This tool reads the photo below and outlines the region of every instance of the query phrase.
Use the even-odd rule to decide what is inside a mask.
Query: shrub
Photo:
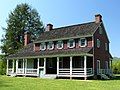
[[[113,59],[112,69],[114,74],[120,74],[120,60],[114,61]]]
[[[5,75],[6,73],[6,61],[4,57],[6,57],[4,55],[0,55],[0,75]]]

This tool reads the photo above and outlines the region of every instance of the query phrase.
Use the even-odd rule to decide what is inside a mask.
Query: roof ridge
[[[55,28],[50,31],[54,30],[64,28],[72,27],[82,25],[93,23],[95,22],[93,21],[94,22],[89,22],[85,23],[87,22],[79,24],[78,22],[78,24],[68,25]]]

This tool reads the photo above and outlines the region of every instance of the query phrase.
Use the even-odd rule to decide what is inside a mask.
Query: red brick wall
[[[68,49],[67,45],[67,41],[64,41],[64,46],[63,44],[64,49]]]
[[[40,51],[40,44],[34,44],[34,51],[37,51],[35,52]]]
[[[96,72],[97,68],[96,70],[97,64],[97,60],[100,60],[100,66],[103,70],[105,67],[105,61],[108,61],[109,64],[109,49],[107,52],[105,49],[105,43],[108,43],[109,45],[109,42],[107,38],[105,37],[107,37],[103,27],[102,26],[103,30],[103,34],[99,34],[99,29],[95,32],[94,37],[94,67]],[[97,39],[99,39],[101,44],[99,48],[97,48]]]
[[[87,38],[87,47],[93,47],[92,43],[93,44],[92,38]]]

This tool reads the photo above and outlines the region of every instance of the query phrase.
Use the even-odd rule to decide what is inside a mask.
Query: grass
[[[72,80],[66,79],[68,80],[62,79],[44,79],[36,78],[32,78],[26,77],[28,78],[22,77],[12,77],[4,76],[0,76],[0,90],[120,90],[120,78],[117,79],[119,80],[86,80],[88,81],[80,80]]]

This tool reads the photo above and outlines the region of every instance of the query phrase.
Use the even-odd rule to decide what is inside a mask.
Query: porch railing
[[[26,69],[26,74],[37,74],[37,69]]]
[[[84,75],[84,68],[73,68],[72,71],[72,75]]]
[[[68,68],[60,68],[59,70],[59,74],[62,75],[70,75],[70,69]]]
[[[84,75],[85,73],[84,68],[72,68],[72,75]],[[70,75],[70,69],[68,68],[60,68],[59,71],[59,75]],[[91,68],[87,68],[87,75],[89,75],[93,74],[93,69]]]
[[[17,73],[20,74],[24,74],[24,72],[23,68],[19,68],[18,70],[17,68]]]
[[[93,68],[87,68],[87,75],[90,75],[94,73],[94,72]]]
[[[101,69],[97,70],[99,71],[98,75],[103,74],[113,75],[112,74],[112,70],[110,69]]]
[[[8,74],[12,74],[13,73],[13,69],[11,68],[8,69]]]

